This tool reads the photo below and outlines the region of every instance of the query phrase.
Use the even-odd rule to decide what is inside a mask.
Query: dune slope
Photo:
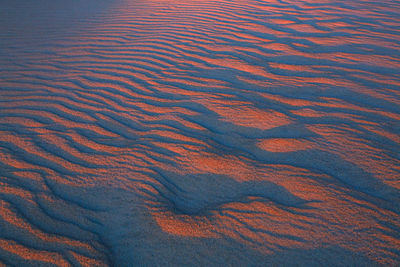
[[[5,1],[0,2],[0,266],[319,266],[398,266],[400,262],[400,6],[399,1],[249,0],[159,0]]]

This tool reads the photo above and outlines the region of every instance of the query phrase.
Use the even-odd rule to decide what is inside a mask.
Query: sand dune
[[[340,1],[180,0],[174,1],[92,0],[60,1],[2,1],[0,14],[0,266],[357,266],[398,266],[400,262],[400,19],[399,1]]]

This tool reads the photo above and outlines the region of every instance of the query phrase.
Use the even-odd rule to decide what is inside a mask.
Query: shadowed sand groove
[[[400,19],[399,1],[282,1],[236,0],[207,1],[188,0],[168,1],[142,0],[11,1],[0,2],[0,266],[266,266],[270,265],[323,266],[398,266],[400,262]]]

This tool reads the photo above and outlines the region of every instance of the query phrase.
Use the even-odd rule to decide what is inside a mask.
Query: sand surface
[[[36,1],[2,0],[0,4],[0,266],[400,266],[400,1],[328,0],[213,0],[40,0]]]

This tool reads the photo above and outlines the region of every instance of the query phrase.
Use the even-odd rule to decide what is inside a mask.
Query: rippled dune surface
[[[400,261],[400,1],[328,0],[279,0],[275,1],[243,0],[128,0],[18,1],[5,0],[0,3],[0,266],[292,266],[398,266]]]

